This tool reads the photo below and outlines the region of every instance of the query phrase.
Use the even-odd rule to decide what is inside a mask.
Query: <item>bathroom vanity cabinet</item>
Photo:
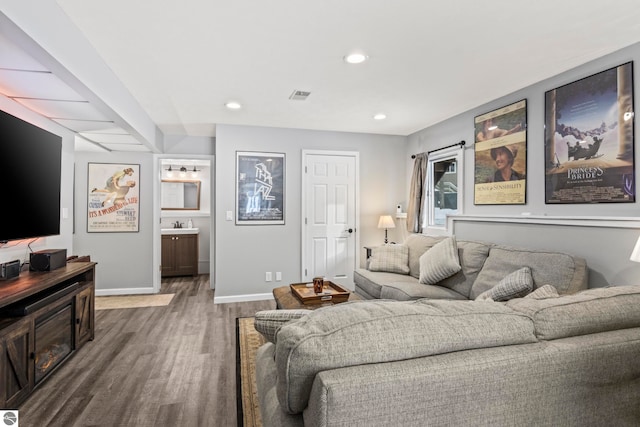
[[[163,234],[162,237],[161,273],[162,277],[198,275],[198,233],[177,233],[175,234]]]

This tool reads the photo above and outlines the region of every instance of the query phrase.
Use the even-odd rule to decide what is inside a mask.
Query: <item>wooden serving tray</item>
[[[324,281],[323,292],[322,294],[316,294],[314,291],[312,282],[306,283],[298,283],[290,284],[291,292],[304,304],[310,304],[308,305],[327,303],[333,303],[335,304],[347,301],[351,292],[339,285],[329,281]]]

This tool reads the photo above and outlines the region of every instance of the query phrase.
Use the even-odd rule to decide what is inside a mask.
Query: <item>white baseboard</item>
[[[253,294],[230,296],[216,297],[214,293],[214,303],[218,304],[223,303],[248,302],[246,301],[274,300],[273,293],[266,293],[262,294]]]
[[[153,294],[158,293],[154,291],[153,287],[147,287],[143,288],[132,288],[100,289],[96,289],[95,294],[97,296],[105,296],[122,295]]]
[[[214,294],[214,303],[218,304],[221,303],[229,303],[266,300],[273,300],[274,298],[272,293],[265,293],[263,294],[253,294],[229,296],[217,297]],[[156,293],[151,286],[148,288],[125,288],[96,290],[96,296],[132,295],[145,294],[152,294]]]

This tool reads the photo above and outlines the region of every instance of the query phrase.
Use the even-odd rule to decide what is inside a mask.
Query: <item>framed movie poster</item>
[[[527,105],[526,99],[475,117],[475,136],[474,205],[493,205],[526,204],[527,146]]]
[[[633,79],[632,61],[549,91],[545,92],[545,204],[603,203],[608,202],[635,202]]]
[[[139,193],[140,165],[131,164],[88,163],[88,205],[87,232],[139,232]]]
[[[238,152],[236,154],[236,225],[279,225],[285,223],[285,193],[284,189],[285,175],[285,153],[249,152]]]

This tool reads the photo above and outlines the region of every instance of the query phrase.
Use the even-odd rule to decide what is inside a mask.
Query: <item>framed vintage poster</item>
[[[605,203],[610,202],[635,202],[633,80],[632,61],[546,92],[545,97],[545,204]]]
[[[88,163],[88,205],[87,232],[139,232],[139,193],[140,165],[131,164]]]
[[[526,204],[527,146],[527,104],[525,99],[490,112],[475,117],[475,136],[474,205],[493,205]]]
[[[237,151],[236,156],[236,225],[277,225],[285,223],[285,191],[284,187],[285,177],[285,153],[245,152]]]

